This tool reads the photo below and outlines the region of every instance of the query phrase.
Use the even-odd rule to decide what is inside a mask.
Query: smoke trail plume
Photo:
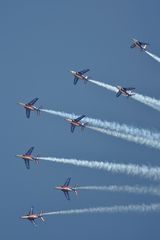
[[[147,54],[158,62],[160,62],[160,58],[154,54],[150,53],[149,51],[145,51]]]
[[[151,139],[144,138],[140,136],[134,136],[130,134],[125,134],[120,132],[107,129],[100,128],[89,126],[85,126],[88,128],[102,133],[105,134],[119,138],[129,141],[139,144],[148,146],[158,149],[160,149],[160,144],[157,140],[155,141]]]
[[[158,143],[160,147],[160,133],[150,131],[150,130],[145,129],[141,128],[141,129],[126,125],[127,124],[121,124],[114,122],[103,121],[98,119],[91,118],[85,117],[85,119],[82,119],[82,122],[86,122],[91,126],[103,128],[108,128],[106,129],[112,130],[126,134],[130,134],[136,136],[136,137],[140,136],[144,138],[149,138],[153,140],[157,140],[157,145]],[[47,113],[48,113],[65,118],[69,118],[73,119],[79,117],[76,115],[58,111],[43,109],[40,110]]]
[[[131,98],[144,104],[149,106],[150,107],[151,107],[156,110],[160,111],[160,100],[157,100],[157,99],[146,96],[144,96],[140,94],[135,93],[137,94],[136,95],[131,96]]]
[[[111,85],[94,80],[90,79],[88,81],[95,84],[108,90],[112,91],[116,93],[118,90],[117,88]]]
[[[123,174],[142,177],[154,180],[160,180],[160,167],[150,167],[145,165],[139,166],[141,165],[128,164],[118,163],[120,164],[110,162],[94,161],[81,160],[73,159],[60,158],[50,157],[37,157],[38,160],[44,160],[53,162],[58,163],[68,164],[81,167],[85,167],[93,169],[104,170],[108,172]]]
[[[157,100],[157,99],[146,96],[136,93],[136,94],[129,97],[144,104],[149,106],[150,107],[151,107],[156,110],[160,111],[160,100]],[[116,93],[118,90],[117,88],[111,85],[104,83],[94,80],[90,79],[89,81],[92,83],[93,83],[108,90],[112,91]]]
[[[126,185],[122,186],[114,185],[110,185],[108,186],[84,186],[76,187],[77,190],[92,190],[99,191],[116,192],[123,192],[139,194],[149,194],[153,195],[160,196],[160,187],[155,187],[149,186],[151,187],[143,186],[132,186]]]
[[[93,213],[124,213],[133,212],[142,213],[159,212],[160,210],[160,204],[151,204],[149,205],[143,204],[141,205],[119,205],[119,206],[117,205],[109,207],[102,207],[90,208],[78,209],[64,210],[51,212],[45,213],[43,213],[44,217],[46,215],[67,215],[76,214]]]

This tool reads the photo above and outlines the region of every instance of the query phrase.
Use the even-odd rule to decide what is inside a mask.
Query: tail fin
[[[40,219],[44,222],[45,222],[45,220],[41,215]]]
[[[35,110],[37,111],[37,115],[40,115],[40,112],[43,107],[41,106],[40,106]]]
[[[38,156],[39,158],[38,154],[34,159],[36,164],[37,164],[38,166],[39,162]]]
[[[41,210],[40,214],[40,218],[44,223],[45,220],[43,216],[43,210]]]
[[[74,187],[74,189],[73,189],[76,194],[77,195],[78,195],[78,191],[77,190],[78,185],[77,183]]]
[[[76,85],[79,79],[77,78],[79,77],[75,77],[74,80],[74,85]]]

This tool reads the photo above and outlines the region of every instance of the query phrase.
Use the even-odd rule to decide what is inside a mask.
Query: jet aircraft
[[[80,128],[83,130],[87,123],[82,123],[79,121],[85,117],[85,115],[83,115],[77,118],[73,119],[66,118],[65,120],[69,122],[71,125],[71,132],[73,133],[76,126],[82,127]]]
[[[135,89],[136,88],[132,87],[126,88],[121,86],[117,86],[118,92],[116,93],[116,97],[119,97],[121,94],[128,97],[131,96],[135,95],[135,93],[131,91]]]
[[[85,80],[85,83],[87,81],[89,77],[84,75],[86,73],[91,70],[89,69],[84,69],[84,70],[76,72],[77,71],[71,71],[73,70],[69,71],[74,75],[74,85],[76,85],[79,79],[81,80]]]
[[[35,218],[36,219],[40,218],[43,222],[45,221],[43,217],[43,213],[42,209],[41,212],[39,214],[33,213],[33,207],[31,207],[31,210],[30,208],[29,213],[23,216],[21,216],[21,219],[26,219],[30,221],[34,226],[37,226],[35,222]]]
[[[34,150],[34,147],[32,147],[24,154],[17,154],[16,157],[22,158],[25,162],[26,168],[29,169],[30,169],[30,161],[33,160],[38,164],[39,162],[37,158],[39,156],[35,157],[31,155],[33,150]]]
[[[136,47],[141,49],[142,50],[146,51],[149,44],[150,43],[141,42],[135,39],[132,39],[133,43],[130,47],[131,48],[135,48]]]
[[[60,186],[56,186],[55,189],[60,190],[63,192],[67,200],[70,200],[69,192],[75,192],[77,195],[77,192],[76,187],[79,185],[75,185],[75,187],[73,187],[69,186],[69,185],[71,178],[70,176],[68,179],[67,177],[66,183],[65,181],[64,185]]]
[[[38,115],[40,112],[40,107],[38,108],[33,105],[37,102],[37,100],[40,98],[34,98],[34,99],[27,103],[17,103],[19,104],[26,109],[26,117],[29,118],[30,116],[30,112],[32,111],[36,111]]]

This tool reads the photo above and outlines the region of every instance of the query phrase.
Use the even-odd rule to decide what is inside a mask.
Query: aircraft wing
[[[89,69],[84,69],[84,70],[77,72],[81,75],[82,75],[91,70]]]
[[[76,85],[78,81],[78,77],[75,77],[74,80],[74,85]]]
[[[134,43],[129,47],[132,48],[136,47],[136,44]]]
[[[68,192],[64,192],[64,194],[67,200],[70,200],[70,197]]]
[[[70,176],[68,179],[67,177],[66,183],[65,181],[64,186],[68,186],[70,182],[71,178]]]
[[[84,118],[86,115],[81,115],[81,116],[73,120],[77,122]]]
[[[149,43],[141,42],[140,41],[141,45],[151,45]]]
[[[119,91],[116,93],[116,97],[119,97],[121,95],[121,91]]]
[[[30,220],[32,224],[36,227],[37,225],[34,220]]]
[[[136,90],[135,89],[134,87],[127,87],[129,88],[123,88],[127,91],[132,90]]]
[[[75,127],[75,125],[71,124],[71,131],[73,134]]]
[[[30,116],[30,109],[27,109],[26,107],[26,117],[29,118]]]
[[[30,169],[30,165],[29,160],[25,160],[27,159],[23,160],[25,161],[26,168],[29,169]]]
[[[26,153],[25,155],[31,155],[32,151],[33,153],[34,147],[31,147]]]
[[[35,98],[26,104],[30,105],[34,105],[35,103],[39,98]]]
[[[33,207],[31,207],[29,211],[29,212],[28,216],[29,215],[33,214]]]

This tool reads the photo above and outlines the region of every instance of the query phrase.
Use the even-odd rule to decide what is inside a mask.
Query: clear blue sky
[[[15,158],[15,154],[24,152],[31,146],[35,146],[35,154],[50,156],[129,163],[148,164],[155,166],[159,165],[159,151],[101,134],[87,129],[82,133],[79,128],[71,135],[69,126],[63,119],[43,113],[38,117],[32,113],[30,120],[26,119],[24,111],[16,103],[20,101],[26,102],[35,97],[39,97],[39,104],[47,108],[79,114],[87,114],[87,116],[133,125],[159,131],[159,113],[154,110],[135,101],[121,97],[117,99],[113,93],[91,84],[84,85],[81,81],[74,87],[73,79],[68,70],[80,70],[84,68],[91,68],[90,76],[94,79],[114,85],[135,86],[138,93],[159,98],[160,80],[159,82],[160,65],[148,56],[137,49],[131,50],[130,46],[132,37],[151,43],[150,50],[160,56],[159,13],[160,5],[159,1],[114,1],[96,0],[41,1],[8,1],[0,1],[0,60],[1,68],[0,72],[1,86],[1,162],[0,175],[1,197],[1,226],[0,237],[5,240],[14,239],[75,239],[116,239],[159,240],[159,214],[119,214],[111,215],[104,214],[65,216],[50,216],[44,224],[38,222],[39,228],[33,228],[30,223],[18,219],[33,205],[36,211],[51,211],[64,209],[103,206],[135,204],[159,202],[159,198],[145,195],[140,196],[131,194],[81,191],[78,197],[72,195],[70,202],[66,201],[63,194],[54,190],[53,186],[63,183],[67,177],[72,176],[72,182],[81,185],[137,184],[145,185],[156,184],[143,179],[108,173],[101,171],[42,162],[38,167],[32,163],[29,172],[20,159]]]

